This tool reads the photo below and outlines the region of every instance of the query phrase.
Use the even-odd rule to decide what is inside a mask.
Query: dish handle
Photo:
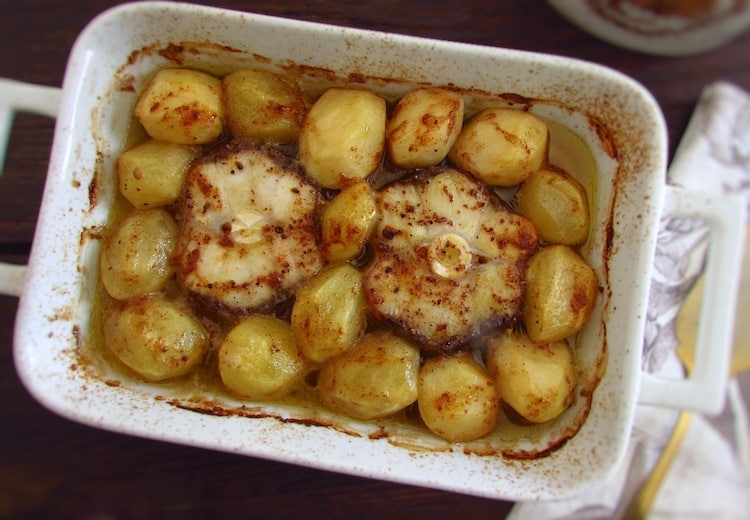
[[[27,112],[56,118],[58,114],[62,92],[60,88],[37,85],[8,79],[0,78],[0,175],[3,170],[5,156],[12,128],[13,119],[16,112]],[[24,286],[26,270],[26,266],[0,262],[0,294],[15,296],[19,296]]]
[[[670,379],[642,372],[639,403],[694,411],[714,415],[720,413],[724,407],[732,348],[735,317],[741,272],[745,234],[745,198],[736,194],[712,194],[668,185],[665,194],[663,215],[696,217],[707,221],[711,229],[708,253],[705,270],[705,290],[701,304],[695,350],[695,363],[688,378],[682,379]]]

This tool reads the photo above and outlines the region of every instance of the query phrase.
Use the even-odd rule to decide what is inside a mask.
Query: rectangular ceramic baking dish
[[[719,308],[715,300],[729,293],[740,264],[736,230],[744,215],[739,199],[718,200],[665,185],[667,144],[665,126],[657,104],[644,88],[622,75],[599,66],[565,58],[308,23],[178,3],[145,2],[120,6],[100,15],[80,35],[71,53],[61,90],[2,81],[4,145],[13,110],[28,110],[57,117],[48,177],[24,286],[4,290],[21,292],[14,345],[18,373],[31,394],[49,409],[74,421],[117,432],[346,473],[488,497],[516,500],[556,499],[575,494],[608,477],[624,455],[637,402],[715,412],[722,406],[732,312],[703,313],[702,342],[713,341],[712,351],[703,347],[695,378],[683,381],[657,380],[642,374],[640,366],[652,263],[660,217],[681,212],[709,218],[714,224],[708,287],[715,287],[704,308]],[[603,287],[593,318],[577,340],[577,356],[584,382],[576,405],[556,423],[532,431],[525,439],[497,437],[467,445],[449,444],[419,431],[337,418],[323,411],[260,403],[240,403],[220,395],[195,395],[172,385],[147,385],[120,375],[96,360],[96,323],[91,319],[98,277],[99,232],[108,221],[115,188],[112,163],[126,142],[132,108],[146,80],[159,68],[177,64],[220,72],[243,67],[303,67],[340,83],[362,84],[391,96],[419,84],[450,85],[469,91],[520,96],[532,101],[530,110],[547,120],[553,130],[552,156],[562,168],[589,170],[588,184],[594,195],[593,231],[584,251]]]

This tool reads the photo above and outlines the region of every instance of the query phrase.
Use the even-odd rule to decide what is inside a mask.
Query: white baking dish
[[[733,304],[733,283],[739,268],[742,204],[734,197],[720,200],[665,185],[667,144],[664,122],[655,101],[640,85],[617,73],[599,66],[563,58],[313,24],[191,5],[146,2],[117,7],[94,20],[79,37],[71,53],[61,92],[6,81],[1,84],[6,117],[10,110],[29,110],[54,115],[59,108],[47,183],[17,318],[14,351],[19,375],[31,393],[47,408],[72,420],[113,431],[381,479],[503,499],[538,500],[569,496],[607,478],[624,454],[637,402],[715,412],[722,406],[733,313],[717,301]],[[531,109],[558,129],[552,153],[558,165],[573,167],[588,160],[598,176],[592,184],[595,212],[593,233],[584,251],[599,275],[602,291],[593,319],[578,339],[578,361],[594,397],[579,396],[578,405],[554,425],[541,428],[522,444],[494,438],[465,446],[448,444],[422,432],[337,418],[323,411],[234,401],[223,395],[189,395],[174,385],[149,385],[124,377],[97,360],[91,315],[98,275],[99,230],[107,221],[115,185],[111,165],[125,142],[134,99],[151,72],[176,62],[192,66],[210,66],[215,72],[243,66],[305,66],[358,83],[363,78],[382,78],[368,85],[394,95],[415,83],[445,84],[495,94],[510,93],[532,99]],[[714,288],[706,301],[696,378],[686,381],[655,380],[642,374],[640,364],[652,261],[660,217],[674,212],[706,216],[715,223],[708,287]]]

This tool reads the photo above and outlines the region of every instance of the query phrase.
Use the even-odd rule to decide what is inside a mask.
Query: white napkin
[[[649,518],[677,518],[750,519],[750,479],[748,411],[741,388],[750,396],[750,374],[730,382],[726,409],[718,418],[708,418],[695,414],[680,449],[654,502]],[[717,193],[731,192],[747,194],[749,222],[750,220],[750,94],[728,83],[717,83],[706,88],[697,106],[668,174],[670,183]],[[708,227],[704,222],[682,217],[664,217],[660,226],[644,343],[643,369],[649,372],[680,377],[681,371],[675,352],[677,341],[674,331],[676,317],[686,296],[702,269],[708,243]],[[677,412],[649,406],[638,406],[626,459],[610,480],[582,495],[563,501],[517,503],[508,519],[556,519],[617,518],[658,460],[675,424]]]

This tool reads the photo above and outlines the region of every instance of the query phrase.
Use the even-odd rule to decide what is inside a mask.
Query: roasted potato
[[[118,158],[116,163],[119,191],[132,205],[138,208],[150,208],[164,206],[172,203],[179,197],[188,167],[199,152],[194,148],[151,139],[133,147],[122,153]]]
[[[572,351],[566,341],[535,344],[526,335],[519,333],[507,332],[494,337],[487,348],[486,360],[487,366],[501,400],[514,409],[517,413],[530,422],[539,423],[554,419],[569,407],[572,401],[576,380],[575,363]]]
[[[324,92],[307,112],[299,138],[299,158],[308,175],[320,185],[326,188],[339,189],[355,181],[367,178],[379,165],[384,152],[386,117],[386,103],[383,98],[367,90],[344,88],[330,88]]]
[[[484,367],[473,358],[470,352],[463,352],[453,356],[441,356],[428,359],[420,369],[418,380],[418,406],[421,418],[429,429],[437,435],[451,442],[460,442],[473,440],[485,436],[496,428],[499,415],[499,400],[492,380]]]
[[[592,312],[598,292],[598,280],[595,272],[572,247],[564,245],[552,245],[540,249],[529,261],[525,276],[526,282],[523,321],[527,332],[532,341],[539,343],[555,342],[566,338],[578,332],[584,327]]]
[[[359,270],[344,262],[328,268],[317,275],[298,291],[291,315],[291,324],[298,347],[304,358],[313,363],[322,363],[352,347],[363,331],[366,323],[366,311],[365,302],[362,292],[362,276]]]
[[[226,125],[231,133],[236,136],[253,138],[278,143],[293,142],[297,137],[307,108],[301,90],[292,79],[270,71],[243,69],[228,74],[223,80]]]
[[[201,362],[208,347],[208,335],[202,326],[188,310],[157,295],[149,295],[108,307],[108,312],[104,314],[102,331],[105,345],[111,350],[118,359],[145,379],[152,381],[160,381],[178,377],[189,373]]]
[[[123,300],[140,296],[161,290],[173,274],[173,269],[169,263],[178,235],[178,228],[174,220],[166,211],[160,209],[133,211],[116,226],[110,235],[105,238],[100,258],[100,273],[102,282],[109,295],[116,299]]]
[[[317,381],[317,390],[322,403],[334,410],[340,411],[353,418],[365,420],[390,415],[417,401],[417,381],[420,359],[419,348],[387,331],[364,336],[349,350],[329,361],[320,372]]]
[[[538,170],[546,160],[548,145],[548,129],[544,121],[530,113],[512,109],[498,108],[487,108],[474,115],[463,127],[448,155],[449,159],[460,168],[466,170],[483,182],[491,186],[510,187],[520,184],[532,173]]]
[[[321,218],[321,229],[324,252],[327,259],[331,262],[345,261],[354,258],[361,252],[374,228],[378,215],[374,191],[366,181],[360,181],[340,191],[324,209]]]
[[[187,145],[208,143],[215,140],[222,134],[224,113],[222,99],[222,81],[207,73],[195,70],[173,68],[160,70],[152,79],[137,101],[134,111],[136,117],[151,138],[172,143]]]
[[[560,170],[547,167],[535,172],[522,184],[517,194],[517,201],[520,212],[534,223],[542,239],[550,243],[576,245],[585,241],[588,235],[590,223],[587,196],[582,186],[570,175]]]
[[[423,168],[437,165],[446,157],[462,128],[464,113],[464,103],[463,96],[455,91],[439,88],[421,88],[411,91],[399,100],[393,111],[386,130],[386,141],[390,159],[392,163],[405,169]]]
[[[287,395],[303,377],[305,372],[305,364],[298,350],[289,324],[277,318],[259,315],[255,315],[244,319],[229,332],[221,344],[218,356],[218,367],[223,384],[232,394],[249,399],[276,399]]]

